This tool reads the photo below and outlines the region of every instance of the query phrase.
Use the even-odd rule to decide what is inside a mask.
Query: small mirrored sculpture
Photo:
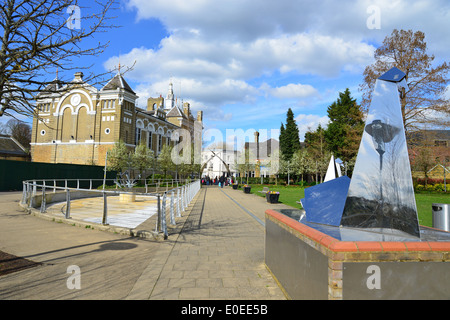
[[[418,219],[407,147],[400,102],[399,93],[406,85],[404,73],[395,67],[382,76],[376,81],[371,103],[356,161],[342,217],[341,223],[343,227],[364,228],[371,231],[391,234],[396,231],[409,234],[415,237],[420,237]]]

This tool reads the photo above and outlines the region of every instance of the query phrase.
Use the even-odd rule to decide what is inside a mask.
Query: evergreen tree
[[[299,131],[296,123],[294,117],[293,111],[289,108],[287,112],[286,127],[282,123],[280,130],[280,147],[281,153],[286,161],[289,161],[292,157],[295,151],[300,150],[300,144]]]
[[[360,107],[352,97],[349,89],[347,88],[343,93],[339,93],[339,98],[332,104],[328,107],[327,111],[330,121],[327,128],[324,133],[328,148],[335,156],[340,158],[344,161],[351,161],[357,154],[362,134],[364,127],[363,114]]]
[[[279,153],[284,153],[284,150],[286,150],[286,133],[285,128],[283,123],[281,123],[279,139],[279,148],[281,152]]]

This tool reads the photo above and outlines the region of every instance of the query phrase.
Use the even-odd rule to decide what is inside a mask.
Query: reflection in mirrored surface
[[[411,174],[398,90],[397,83],[378,79],[376,82],[372,100],[349,189],[345,205],[341,223],[344,227],[363,228],[368,228],[384,233],[389,233],[391,228],[420,238],[419,227]]]
[[[306,213],[306,221],[311,222],[335,226],[339,226],[341,221],[346,198],[350,183],[350,178],[343,176],[306,189],[305,190],[305,198],[301,200],[302,205]]]

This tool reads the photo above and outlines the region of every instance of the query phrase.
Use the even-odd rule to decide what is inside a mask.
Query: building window
[[[134,144],[138,145],[139,145],[139,144],[141,140],[141,130],[140,128],[136,128],[136,143]]]
[[[109,134],[110,133],[110,129],[108,128],[105,129],[105,134]]]
[[[43,136],[47,133],[46,132],[45,130],[41,130],[40,134]]]
[[[115,107],[115,100],[113,99],[111,100],[103,100],[103,109],[114,109]]]
[[[147,147],[150,149],[152,149],[152,132],[150,131],[148,131],[147,143]]]
[[[50,112],[50,103],[43,103],[45,104],[40,104],[39,109],[42,112]]]
[[[447,141],[443,140],[435,140],[435,146],[437,147],[444,146],[442,147],[447,147]]]
[[[157,148],[158,155],[161,151],[162,147],[162,136],[160,133],[158,136],[158,150]]]

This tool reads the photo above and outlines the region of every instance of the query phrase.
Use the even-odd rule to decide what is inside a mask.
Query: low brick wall
[[[266,210],[265,264],[290,299],[329,299],[333,300],[350,299],[450,299],[450,241],[395,242],[369,241],[341,241],[297,221],[274,210]]]

